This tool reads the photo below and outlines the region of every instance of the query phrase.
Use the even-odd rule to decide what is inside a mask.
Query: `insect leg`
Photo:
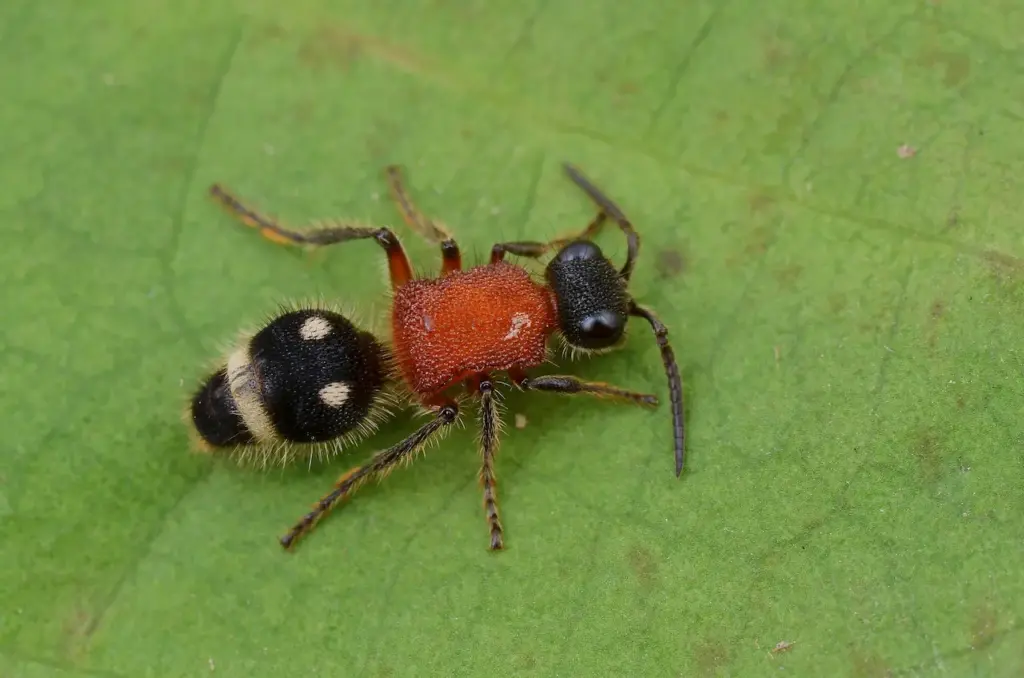
[[[445,275],[461,268],[461,256],[455,240],[450,231],[442,224],[427,217],[419,210],[411,199],[405,187],[401,168],[396,165],[389,165],[386,171],[390,192],[394,201],[407,224],[422,237],[431,242],[440,244],[442,252],[442,267],[441,274]]]
[[[510,374],[517,385],[524,390],[544,391],[565,394],[589,394],[595,396],[621,400],[639,405],[655,406],[659,403],[655,395],[642,393],[625,389],[606,383],[581,380],[575,377],[564,375],[543,375],[535,377],[529,377],[522,373],[510,370]]]
[[[588,195],[593,202],[600,208],[601,212],[615,221],[627,238],[628,253],[626,262],[621,270],[620,275],[624,280],[628,281],[632,273],[638,255],[640,244],[640,238],[629,220],[617,205],[613,202],[575,167],[567,163],[563,165],[565,171],[571,180]]]
[[[499,442],[500,416],[497,403],[494,397],[493,383],[488,375],[482,373],[470,381],[480,396],[480,440],[481,466],[479,477],[483,490],[483,504],[490,534],[490,550],[500,550],[504,548],[503,531],[498,508],[494,462]]]
[[[335,484],[334,489],[315,504],[314,509],[295,524],[287,534],[280,539],[281,545],[286,549],[292,548],[296,541],[313,529],[319,521],[341,501],[349,496],[368,480],[375,477],[381,479],[387,475],[400,463],[409,461],[442,429],[452,424],[456,419],[459,410],[455,401],[448,401],[439,408],[435,417],[411,435],[395,445],[376,454],[368,463],[352,469],[341,476]]]
[[[293,245],[324,246],[359,239],[375,239],[387,254],[392,285],[398,287],[412,279],[411,266],[400,242],[390,229],[347,225],[335,222],[325,222],[309,229],[294,230],[252,209],[218,183],[210,187],[211,196],[244,224],[258,230],[262,236],[278,244]]]
[[[668,340],[668,330],[653,311],[632,302],[630,314],[634,316],[643,318],[648,321],[655,335],[661,354],[665,371],[668,381],[673,417],[673,425],[675,456],[675,467],[677,477],[681,474],[684,462],[685,442],[683,384],[673,352]]]
[[[492,247],[491,264],[502,261],[506,253],[525,257],[538,258],[553,250],[559,249],[570,241],[578,239],[591,239],[597,232],[606,220],[606,215],[601,211],[583,231],[577,234],[570,234],[545,243],[534,241],[516,241],[496,244]]]

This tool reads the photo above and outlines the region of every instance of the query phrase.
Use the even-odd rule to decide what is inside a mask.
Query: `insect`
[[[683,387],[666,328],[653,311],[637,303],[627,290],[640,248],[640,237],[621,209],[573,166],[565,164],[565,173],[598,207],[597,215],[582,232],[548,242],[517,241],[494,244],[489,262],[463,269],[460,249],[446,226],[421,214],[408,195],[399,166],[389,166],[386,171],[390,192],[406,224],[440,248],[441,270],[437,277],[416,276],[397,236],[389,229],[333,221],[297,231],[252,209],[217,183],[210,188],[211,196],[238,219],[275,243],[318,247],[356,240],[373,240],[385,253],[391,287],[388,340],[362,329],[343,314],[327,308],[302,306],[283,310],[235,347],[194,393],[191,403],[191,425],[206,448],[287,461],[293,445],[331,446],[337,450],[372,432],[391,404],[405,402],[419,408],[429,419],[413,433],[342,475],[331,490],[279,540],[289,550],[329,512],[371,478],[380,480],[450,430],[469,400],[477,400],[479,413],[480,480],[491,551],[504,549],[504,532],[497,501],[495,463],[501,422],[494,375],[503,371],[519,389],[567,394],[587,394],[647,406],[658,405],[656,396],[564,375],[529,375],[548,360],[553,345],[560,341],[572,354],[604,353],[623,345],[629,318],[643,319],[654,333],[667,375],[672,413],[676,476],[682,473],[684,457]],[[591,239],[610,218],[626,236],[628,248],[625,264],[618,270]],[[541,276],[506,260],[507,255],[538,259],[553,252]]]

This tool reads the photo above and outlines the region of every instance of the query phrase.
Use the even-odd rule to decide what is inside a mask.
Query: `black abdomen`
[[[227,357],[226,366],[209,377],[192,399],[192,419],[197,431],[206,442],[216,447],[280,440],[301,443],[329,441],[355,431],[369,419],[382,391],[386,376],[387,351],[370,333],[362,331],[340,314],[324,310],[302,309],[279,315]]]
[[[205,442],[216,447],[220,447],[245,444],[253,442],[253,438],[241,416],[237,413],[234,401],[227,383],[226,370],[222,368],[208,377],[192,399],[192,421],[197,431]]]

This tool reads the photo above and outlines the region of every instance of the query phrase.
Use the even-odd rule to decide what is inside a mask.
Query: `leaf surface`
[[[196,0],[58,2],[0,6],[0,209],[6,245],[0,249],[0,403],[7,414],[0,468],[0,668],[15,676],[507,675],[742,676],[1020,675],[1024,604],[1020,321],[1024,296],[1022,43],[1024,11],[1014,2],[610,2],[201,3]],[[330,466],[257,473],[191,453],[180,413],[193,386],[238,330],[258,323],[282,301],[325,297],[370,320],[386,309],[383,257],[373,243],[346,244],[310,255],[262,241],[210,204],[205,189],[216,180],[291,224],[338,217],[395,226],[420,271],[436,272],[440,253],[405,230],[387,196],[382,167],[402,163],[419,206],[452,227],[468,261],[483,261],[495,241],[551,238],[585,226],[593,209],[560,172],[564,160],[578,164],[633,220],[644,242],[631,291],[667,323],[686,384],[689,466],[674,478],[666,384],[653,336],[635,321],[625,350],[558,369],[660,395],[656,412],[590,400],[508,392],[497,473],[508,551],[490,554],[477,474],[476,416],[413,465],[362,491],[289,555],[275,540],[346,468],[411,431],[417,420],[404,413]],[[621,235],[609,227],[598,241],[616,262],[626,253]]]

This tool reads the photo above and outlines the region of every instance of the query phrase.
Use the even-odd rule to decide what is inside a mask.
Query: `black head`
[[[626,283],[597,245],[587,240],[575,240],[564,246],[546,267],[546,278],[556,297],[560,329],[567,342],[577,348],[592,350],[609,348],[619,343],[624,334],[629,314],[630,298],[626,290]]]

